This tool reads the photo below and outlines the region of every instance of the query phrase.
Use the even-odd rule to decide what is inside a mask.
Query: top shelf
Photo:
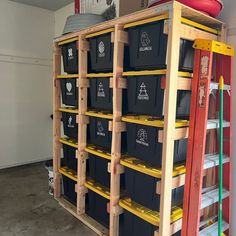
[[[192,26],[192,27],[201,29],[212,34],[220,34],[220,32],[224,26],[224,23],[212,17],[206,15],[198,11],[177,2],[173,0],[173,2],[166,3],[155,6],[151,8],[140,11],[124,16],[108,21],[95,25],[94,26],[77,32],[64,35],[55,39],[55,42],[59,44],[59,45],[64,44],[69,42],[66,40],[78,40],[78,37],[83,35],[87,38],[88,37],[93,37],[104,32],[105,32],[106,34],[107,30],[112,33],[111,28],[113,31],[116,25],[122,25],[126,27],[131,27],[137,25],[138,22],[144,24],[150,21],[150,19],[161,18],[159,17],[165,16],[165,19],[168,19],[169,13],[173,11],[176,7],[180,7],[182,15],[182,23]]]

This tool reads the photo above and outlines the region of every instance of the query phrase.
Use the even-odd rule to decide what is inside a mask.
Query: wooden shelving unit
[[[163,129],[158,138],[163,143],[162,164],[162,169],[158,170],[148,169],[149,173],[156,174],[161,174],[161,181],[157,181],[157,191],[161,196],[161,206],[157,218],[151,219],[152,223],[160,228],[155,232],[155,236],[165,236],[173,234],[181,229],[182,218],[173,218],[176,212],[182,216],[182,210],[178,208],[171,211],[171,190],[184,184],[185,177],[183,168],[178,175],[178,169],[173,175],[173,159],[174,141],[180,139],[188,137],[188,128],[176,128],[176,111],[175,107],[178,90],[191,90],[191,74],[178,72],[179,58],[179,47],[181,38],[193,41],[198,38],[214,40],[224,40],[225,28],[224,24],[219,21],[174,1],[103,23],[90,28],[55,39],[54,43],[53,70],[53,111],[54,115],[53,134],[54,138],[53,147],[54,173],[54,196],[63,207],[93,230],[99,235],[119,236],[119,218],[124,209],[127,205],[125,199],[121,200],[120,183],[120,176],[124,171],[125,161],[121,162],[121,134],[126,131],[126,122],[124,117],[122,117],[122,90],[126,88],[126,77],[130,75],[153,74],[161,74],[166,76],[165,87],[165,99]],[[139,25],[160,20],[165,18],[165,33],[168,34],[167,63],[167,69],[163,70],[132,72],[124,72],[123,66],[124,56],[124,45],[129,42],[128,35],[125,28],[134,25]],[[106,115],[110,122],[109,126],[112,131],[112,145],[110,154],[87,144],[87,126],[89,122],[89,116],[105,116],[101,114],[93,114],[88,111],[88,106],[87,101],[90,77],[110,77],[111,86],[113,90],[113,115]],[[79,96],[79,109],[73,112],[78,113],[77,118],[78,128],[78,139],[76,143],[65,139],[61,139],[61,112],[66,108],[61,108],[60,78],[76,78]],[[99,74],[88,74],[88,67],[87,63],[89,47],[88,38],[94,36],[108,32],[112,32],[112,40],[114,43],[114,52],[113,73]],[[85,213],[85,196],[89,188],[90,190],[95,191],[109,200],[110,226],[108,230],[89,217]],[[93,181],[86,179],[86,161],[88,157],[88,153],[91,153],[111,161],[109,168],[111,176],[111,185],[109,190],[98,186]],[[61,53],[60,46],[76,40],[78,43],[78,47],[79,75],[64,75],[61,71]],[[63,142],[77,148],[77,157],[78,163],[77,174],[61,168],[61,145]],[[61,175],[66,173],[69,178],[76,179],[77,207],[66,201],[61,195]],[[137,211],[133,214],[140,215]]]

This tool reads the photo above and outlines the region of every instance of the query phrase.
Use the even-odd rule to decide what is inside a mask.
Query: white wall
[[[233,185],[232,187],[233,191],[233,196],[232,198],[233,202],[232,217],[231,222],[232,232],[231,236],[236,235],[236,224],[235,226],[236,218],[236,157],[236,146],[234,145],[236,141],[236,122],[235,124],[236,118],[236,105],[235,107],[236,101],[236,57],[234,58],[233,73],[233,91],[232,95],[233,103],[233,120],[232,124],[233,134],[232,142],[233,146],[232,154],[233,164],[233,177],[232,175]],[[235,15],[236,9],[236,1],[234,0],[223,0],[225,6],[223,10],[222,14],[219,18],[228,24],[227,25],[229,29],[228,39],[228,43],[233,44],[236,50],[236,13]]]
[[[54,13],[50,11],[13,2],[6,0],[0,0],[0,79],[1,83],[0,88],[0,168],[34,162],[52,157],[52,122],[49,117],[52,111],[52,40],[54,36]]]
[[[67,6],[60,9],[56,11],[55,12],[55,37],[61,36],[63,31],[66,20],[67,17],[74,14],[74,3],[72,3],[68,5]]]

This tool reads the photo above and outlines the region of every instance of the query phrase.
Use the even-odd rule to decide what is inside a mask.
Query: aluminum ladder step
[[[219,154],[215,153],[211,154],[207,154],[205,155],[204,170],[215,167],[219,165]],[[223,164],[227,163],[231,160],[230,159],[227,155],[223,155]]]
[[[211,92],[213,90],[219,90],[219,83],[215,82],[211,82],[210,84],[210,88]],[[224,84],[224,90],[229,91],[231,90],[231,86],[226,84]]]
[[[207,130],[214,129],[218,129],[220,124],[219,125],[219,120],[217,119],[209,119],[207,123]],[[223,122],[223,126],[224,128],[229,127],[230,127],[230,122],[224,120]]]
[[[218,222],[215,222],[215,223],[207,227],[200,231],[199,235],[202,236],[217,236],[218,234]],[[223,232],[229,229],[229,224],[227,224],[224,220],[222,223],[222,230]]]
[[[201,210],[202,209],[203,209],[214,204],[214,203],[218,202],[219,198],[219,192],[218,194],[219,190],[218,189],[215,189],[208,191],[202,194]],[[229,192],[227,190],[223,189],[223,191],[222,195],[223,199],[224,199],[229,196]]]

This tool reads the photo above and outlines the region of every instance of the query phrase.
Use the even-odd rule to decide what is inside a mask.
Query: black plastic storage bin
[[[110,201],[101,196],[90,190],[89,189],[87,196],[87,206],[86,213],[95,220],[102,225],[107,228],[109,227],[109,214],[107,211],[107,205],[109,202]]]
[[[111,121],[111,120],[103,118],[93,117],[91,116],[89,119],[89,131],[90,143],[94,145],[110,151],[111,150],[112,138],[112,133],[113,132],[109,131],[109,121]],[[127,143],[126,139],[127,136],[125,132],[123,133],[122,134],[122,144],[121,142],[122,147],[121,148],[123,153],[125,153],[127,150]]]
[[[76,182],[65,176],[63,176],[63,182],[64,194],[65,198],[73,204],[76,205],[77,197],[77,193],[76,195],[75,188]]]
[[[109,160],[90,154],[89,155],[89,160],[88,158],[89,167],[89,171],[88,176],[105,187],[110,188],[110,173],[108,173],[108,166]]]
[[[90,88],[89,92],[90,96],[90,104],[91,108],[96,109],[103,110],[112,111],[113,107],[113,101],[112,103],[113,97],[113,91],[111,87],[110,89],[110,78],[106,77],[107,78],[90,78]]]
[[[76,122],[76,115],[75,113],[63,112],[62,113],[62,117],[64,133],[67,137],[78,140],[78,124]]]
[[[129,197],[135,202],[152,210],[157,211],[159,212],[160,208],[160,195],[156,193],[156,184],[160,179],[155,178],[146,174],[133,170],[134,169],[125,168],[125,174],[126,192],[128,196]],[[183,186],[172,190],[172,206],[177,206],[182,205],[183,201],[184,188]]]
[[[64,165],[70,169],[75,170],[73,171],[77,172],[77,166],[76,151],[77,149],[68,145],[64,144],[63,145],[63,155],[64,157],[63,161]]]
[[[64,71],[69,74],[78,74],[78,54],[77,43],[76,41],[74,42],[70,42],[72,43],[65,44],[61,46],[62,50],[63,61],[64,67]]]
[[[127,143],[128,155],[136,157],[150,165],[157,168],[160,168],[162,164],[162,143],[158,143],[158,133],[162,128],[143,125],[131,123],[127,123]],[[188,141],[187,139],[183,139],[174,141],[174,163],[178,163],[182,162],[186,160],[187,145]]]
[[[89,37],[90,47],[89,66],[91,68],[91,72],[112,72],[113,70],[113,57],[114,45],[111,41],[111,33],[105,33],[107,34],[100,35],[90,38]]]
[[[121,236],[153,236],[155,231],[159,228],[158,227],[153,225],[148,222],[147,222],[133,214],[125,210],[124,213],[124,228],[120,235]],[[173,236],[181,236],[181,231],[177,232],[178,233],[173,234]]]
[[[130,70],[143,70],[158,69],[162,69],[166,68],[166,60],[167,44],[168,36],[164,32],[164,20],[163,20],[152,23],[150,23],[133,27],[127,29],[129,36],[129,62]],[[181,39],[180,50],[180,59],[179,70],[186,71],[193,71],[194,51],[192,47],[192,42],[187,41]]]
[[[158,75],[146,75],[142,76],[131,76],[127,77],[127,86],[128,108],[128,113],[133,114],[148,115],[160,117],[163,117],[164,106],[164,90],[161,85],[162,81],[162,76]],[[188,117],[190,113],[191,93],[190,91],[177,91],[177,103],[176,118],[184,118]]]
[[[64,105],[78,107],[78,89],[76,85],[76,81],[78,81],[74,78],[70,78],[66,79],[61,79],[61,88],[62,98],[62,102]]]
[[[110,188],[110,179],[111,177],[109,172],[108,174],[108,164],[110,161],[106,159],[99,157],[95,155],[89,154],[88,165],[89,167],[87,175],[94,180],[100,184],[108,188]],[[124,174],[122,174],[120,180],[120,185],[123,190],[125,187],[125,178]]]

